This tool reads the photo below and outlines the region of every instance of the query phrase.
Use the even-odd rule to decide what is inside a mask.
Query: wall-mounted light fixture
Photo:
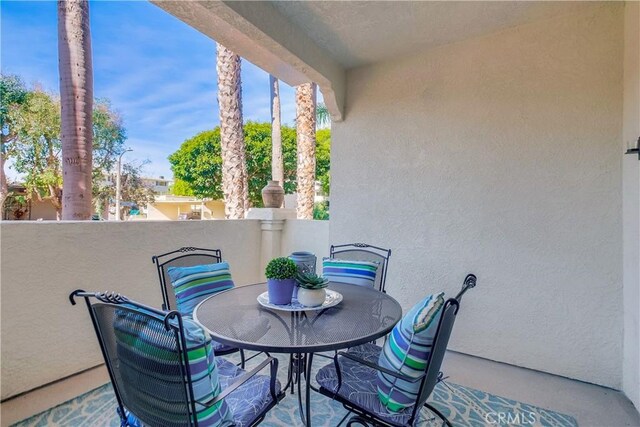
[[[640,144],[640,136],[636,142],[636,145],[637,146],[628,148],[625,154],[637,154],[640,161],[640,152],[639,148]]]

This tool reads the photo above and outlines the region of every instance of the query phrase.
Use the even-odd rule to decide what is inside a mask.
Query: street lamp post
[[[121,188],[121,166],[122,156],[127,152],[133,151],[130,149],[126,149],[119,155],[117,164],[116,187],[115,215],[116,221],[120,221],[120,210]]]

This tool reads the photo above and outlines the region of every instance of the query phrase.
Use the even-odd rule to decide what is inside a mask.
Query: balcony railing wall
[[[262,242],[265,233],[262,220],[227,220],[223,221],[139,222],[0,222],[1,242],[1,302],[2,400],[101,364],[102,360],[85,307],[71,307],[67,296],[73,289],[112,290],[159,308],[161,299],[156,272],[150,256],[183,246],[222,248],[224,259],[230,263],[234,279],[239,286],[262,281],[263,259],[290,253],[294,249],[315,251],[320,257],[328,252],[329,221],[311,221],[283,220],[281,229],[275,231],[279,245],[264,253]]]

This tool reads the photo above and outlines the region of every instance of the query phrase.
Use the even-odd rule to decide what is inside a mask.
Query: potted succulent
[[[325,289],[328,284],[328,279],[311,272],[299,273],[296,276],[296,281],[299,286],[297,298],[298,302],[303,305],[309,307],[314,307],[322,305],[325,301],[326,297],[326,293]]]
[[[290,304],[295,284],[295,278],[297,271],[297,266],[293,261],[285,257],[282,257],[273,259],[267,264],[265,272],[267,279],[268,294],[270,303],[280,305]]]

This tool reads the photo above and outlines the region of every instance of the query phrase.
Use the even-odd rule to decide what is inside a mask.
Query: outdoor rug
[[[577,421],[571,416],[448,382],[438,384],[433,392],[430,403],[448,417],[454,426],[474,427],[489,426],[546,426],[553,427],[578,426]],[[66,426],[70,427],[85,426],[119,426],[119,419],[116,414],[116,401],[110,384],[106,384],[49,410],[13,425],[15,427]],[[312,426],[336,426],[346,413],[340,404],[312,391]],[[268,427],[289,427],[301,425],[299,417],[297,396],[288,394],[283,401],[271,411],[261,425]],[[439,426],[443,423],[424,408],[418,426]],[[315,370],[322,366],[319,359],[314,365]],[[280,368],[280,375],[284,377],[286,369]],[[280,366],[287,366],[283,357]]]

